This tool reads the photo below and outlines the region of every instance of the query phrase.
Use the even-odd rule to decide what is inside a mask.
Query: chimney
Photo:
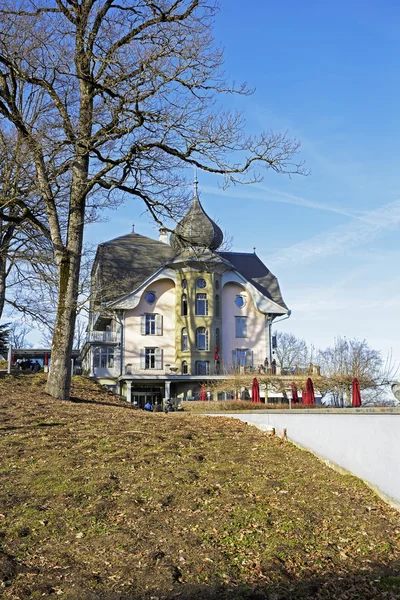
[[[166,229],[162,228],[159,231],[159,241],[163,243],[168,244],[168,233]]]

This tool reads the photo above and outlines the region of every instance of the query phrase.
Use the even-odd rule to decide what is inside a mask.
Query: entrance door
[[[161,396],[161,392],[156,392],[152,391],[146,392],[135,392],[135,390],[132,394],[132,400],[133,404],[139,408],[143,409],[146,403],[150,402],[154,407],[156,403],[161,404],[162,397]]]

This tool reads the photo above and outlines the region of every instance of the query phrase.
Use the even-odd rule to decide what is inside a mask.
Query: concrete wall
[[[342,468],[363,479],[396,508],[400,508],[400,412],[384,414],[340,411],[327,413],[317,412],[302,413],[295,411],[280,413],[270,411],[267,413],[236,414],[224,415],[236,418],[265,430],[270,427],[274,427],[277,434],[282,434],[283,428],[287,429],[287,438],[298,445],[311,451],[326,461]]]

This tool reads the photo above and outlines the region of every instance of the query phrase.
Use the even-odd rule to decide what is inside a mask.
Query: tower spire
[[[197,198],[198,196],[198,187],[197,172],[197,168],[195,164],[194,167],[194,183],[193,181],[194,187],[194,197]]]

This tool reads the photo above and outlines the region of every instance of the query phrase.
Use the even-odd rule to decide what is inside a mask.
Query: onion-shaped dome
[[[220,228],[205,212],[199,200],[197,194],[195,194],[193,201],[189,210],[185,217],[180,221],[171,235],[170,244],[175,251],[179,252],[185,248],[196,247],[207,248],[215,251],[222,243],[223,239],[223,234]]]

